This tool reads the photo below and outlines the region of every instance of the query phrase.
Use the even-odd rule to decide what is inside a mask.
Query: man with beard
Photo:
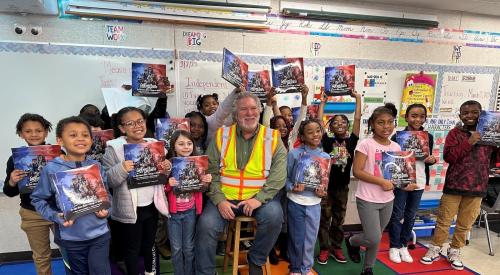
[[[218,236],[228,222],[241,215],[255,217],[257,221],[257,230],[256,237],[248,254],[249,275],[263,274],[262,267],[266,262],[268,254],[275,243],[280,232],[283,219],[283,214],[279,199],[274,196],[283,188],[286,177],[286,161],[287,153],[277,131],[258,124],[261,107],[258,97],[249,93],[240,93],[234,101],[233,110],[233,117],[236,123],[231,126],[219,128],[214,139],[208,147],[207,152],[209,159],[209,173],[213,175],[210,190],[207,194],[210,199],[206,204],[197,226],[196,239],[197,248],[195,257],[196,261],[196,274],[214,275],[215,271],[216,248]]]

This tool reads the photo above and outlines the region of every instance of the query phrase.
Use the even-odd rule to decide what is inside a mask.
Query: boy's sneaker
[[[349,234],[349,235],[345,237],[346,248],[347,248],[349,258],[355,263],[359,263],[361,260],[360,251],[360,247],[351,245],[350,241],[349,241],[352,236],[352,234]]]
[[[340,263],[346,263],[347,261],[346,257],[343,254],[343,252],[341,248],[333,248],[330,254],[331,257],[335,259],[335,261],[336,261]]]
[[[321,249],[317,258],[318,265],[319,264],[324,265],[328,263],[329,253],[330,252],[326,249]]]
[[[401,263],[400,249],[396,248],[390,248],[389,253],[389,258],[392,262],[397,263]]]
[[[403,247],[399,249],[400,255],[401,262],[402,261],[408,263],[413,263],[413,260],[409,252],[407,247]]]
[[[428,250],[424,256],[420,259],[420,262],[424,264],[429,265],[436,261],[440,258],[441,247],[432,245],[433,244],[429,244]]]
[[[463,270],[464,268],[461,258],[461,256],[460,249],[450,248],[452,247],[448,248],[447,253],[448,260],[451,264],[452,268],[456,269],[457,270]]]
[[[372,268],[367,268],[360,274],[363,275],[373,275],[373,271]]]

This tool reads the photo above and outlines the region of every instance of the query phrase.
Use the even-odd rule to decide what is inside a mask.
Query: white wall
[[[452,45],[404,43],[350,39],[271,33],[265,33],[234,30],[213,29],[209,28],[166,24],[119,22],[119,24],[125,26],[126,40],[120,43],[107,41],[105,34],[105,25],[110,22],[98,20],[87,21],[37,16],[23,16],[0,14],[0,41],[50,42],[55,43],[133,47],[187,50],[194,50],[183,42],[182,31],[205,31],[207,36],[199,50],[220,52],[223,47],[228,47],[235,52],[252,54],[298,56],[311,57],[310,42],[320,42],[323,46],[319,57],[330,58],[350,58],[420,63],[447,64],[451,62]],[[10,154],[9,148],[22,145],[22,141],[14,135],[14,125],[18,118],[17,114],[32,111],[31,106],[45,107],[37,105],[37,98],[27,97],[13,105],[8,91],[2,90],[0,100],[3,104],[0,110],[4,128],[1,139],[7,141],[2,146],[0,158],[0,178],[5,178],[5,162]],[[30,250],[23,234],[18,228],[19,218],[17,212],[18,198],[11,199],[0,195],[0,219],[2,223],[2,232],[9,232],[0,236],[0,253],[4,252]],[[417,9],[407,9],[413,11],[437,14],[441,28],[460,29],[467,29],[496,32],[500,32],[500,18],[496,18],[455,12],[433,11]],[[500,66],[500,49],[463,47],[461,65]],[[75,106],[80,106],[88,102],[62,102],[55,99],[58,104],[56,108],[50,106],[45,110],[55,124],[58,116],[76,112]],[[39,36],[14,34],[13,28],[15,23],[26,25],[38,25],[43,27],[43,31]],[[348,207],[347,224],[359,223],[355,206],[351,201]],[[0,63],[0,83],[12,83],[13,79],[5,77],[10,64]],[[40,97],[50,97],[50,88],[38,91]],[[94,103],[100,106],[104,105],[102,100],[94,96],[99,91],[88,91],[95,94],[90,98],[96,98]],[[20,81],[31,81],[32,76],[26,75]],[[44,66],[44,70],[52,70],[50,62]],[[278,1],[273,1],[274,13],[278,5]],[[54,136],[50,136],[49,141],[54,140]],[[50,60],[50,56],[42,58]],[[64,82],[64,78],[56,81]],[[11,62],[16,62],[14,58]]]

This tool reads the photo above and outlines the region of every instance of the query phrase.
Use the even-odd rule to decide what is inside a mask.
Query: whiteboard
[[[173,55],[170,51],[163,51],[159,54],[151,49],[147,50],[65,46],[56,46],[60,49],[48,54],[44,51],[40,52],[40,45],[32,44],[16,43],[18,50],[10,52],[0,51],[0,83],[2,83],[2,91],[0,95],[2,104],[1,112],[3,132],[0,136],[0,150],[2,158],[0,162],[0,179],[5,180],[5,165],[13,147],[26,146],[25,142],[15,134],[15,126],[20,116],[25,113],[36,113],[43,116],[53,124],[53,130],[47,138],[47,142],[55,144],[55,127],[58,121],[65,117],[78,114],[82,106],[88,103],[94,104],[102,109],[104,102],[101,91],[101,87],[119,87],[125,83],[129,84],[131,79],[130,72],[132,62],[160,63],[169,64]],[[176,110],[176,99],[171,99],[168,103],[167,110]],[[154,107],[155,101],[152,97],[149,104]],[[172,82],[175,78],[175,74],[172,69]]]

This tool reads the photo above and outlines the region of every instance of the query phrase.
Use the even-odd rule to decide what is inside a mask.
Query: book
[[[108,141],[114,138],[114,134],[112,129],[106,129],[108,130],[92,131],[92,139],[93,143],[92,144],[91,149],[87,154],[87,156],[91,159],[92,159],[96,160],[100,162],[105,152],[106,146],[107,141]]]
[[[155,142],[150,142],[135,144],[124,144],[124,154],[125,160],[132,160],[134,164],[134,169],[129,172],[128,181],[128,188],[131,189],[154,185],[163,184],[167,181],[165,174],[161,173],[160,163],[165,160],[165,150],[163,141],[153,141]]]
[[[47,163],[49,161],[61,155],[61,147],[58,145],[42,145],[38,146],[35,146],[12,148],[12,155],[15,169],[21,170],[25,172],[26,176],[17,183],[20,193],[31,193],[39,182],[40,174],[43,168]]]
[[[132,96],[155,97],[166,97],[167,94],[172,94],[174,91],[174,86],[169,83],[167,76],[166,64],[156,64],[136,63],[132,63]]]
[[[248,82],[246,88],[247,92],[255,94],[259,98],[262,103],[266,103],[266,94],[270,91],[271,87],[270,79],[270,75],[268,70],[263,70],[261,71],[248,71]]]
[[[177,181],[178,185],[174,186],[173,189],[175,194],[179,194],[183,193],[192,192],[203,191],[205,187],[200,180],[202,175],[206,174],[208,167],[208,155],[200,155],[202,156],[179,157],[175,157],[171,159],[172,165],[172,175]]]
[[[319,108],[319,104],[311,104],[307,106],[307,111],[306,118],[309,119],[318,119]]]
[[[376,161],[379,165],[383,178],[389,180],[393,183],[396,188],[404,188],[410,184],[416,184],[416,170],[415,157],[413,152],[409,151],[386,151],[388,152],[376,153]]]
[[[273,85],[276,89],[276,93],[291,93],[298,92],[298,87],[304,83],[304,73],[303,58],[280,58],[278,59],[271,59],[272,67],[272,81]]]
[[[416,160],[422,160],[426,158],[430,153],[429,140],[429,136],[427,131],[396,131],[396,141],[401,147],[402,151],[410,151],[414,152]]]
[[[314,191],[318,188],[322,188],[326,191],[328,187],[329,176],[330,172],[330,158],[324,158],[317,156],[305,152],[299,155],[299,159],[297,162],[295,184],[305,184],[304,190]]]
[[[325,91],[326,95],[331,96],[351,95],[354,90],[355,78],[355,65],[346,65],[348,66],[325,67]]]
[[[53,177],[56,193],[56,200],[59,207],[63,212],[65,220],[73,220],[90,213],[96,212],[103,209],[108,209],[111,205],[107,190],[103,182],[99,167],[96,163],[85,167],[56,172]]]
[[[190,126],[188,118],[160,118],[155,120],[155,138],[165,142],[165,148],[168,152],[170,149],[171,138],[176,130],[184,130],[190,132]]]
[[[481,134],[481,139],[478,143],[485,145],[489,145],[498,146],[500,145],[500,112],[482,111],[479,117],[477,127],[477,131]]]
[[[248,64],[246,63],[240,58],[232,53],[228,49],[224,48],[223,51],[223,57],[222,78],[224,79],[236,87],[240,87],[241,86],[246,87],[248,82],[247,76],[248,70]]]

